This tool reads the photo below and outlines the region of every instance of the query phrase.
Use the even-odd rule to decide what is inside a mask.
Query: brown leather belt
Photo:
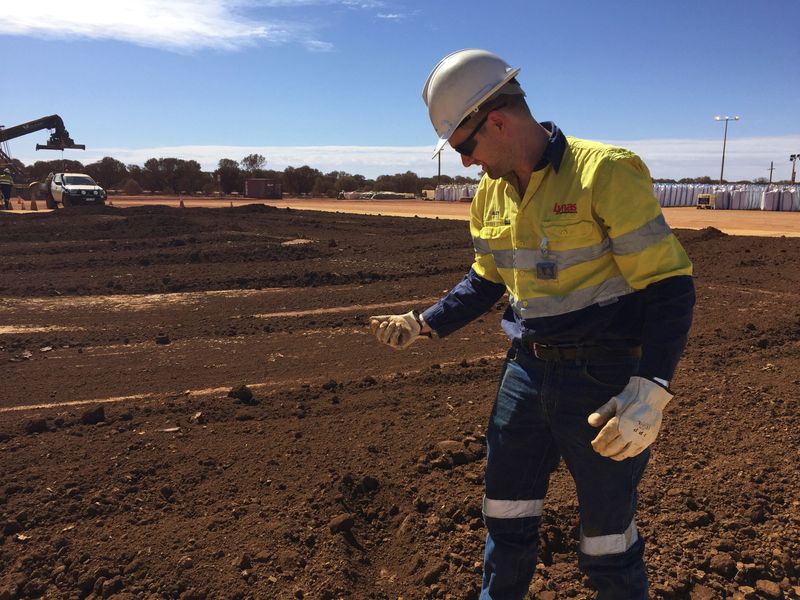
[[[530,341],[519,341],[520,345],[537,358],[548,361],[570,361],[584,359],[618,356],[628,356],[641,357],[641,347],[625,347],[613,348],[602,346],[552,346]]]

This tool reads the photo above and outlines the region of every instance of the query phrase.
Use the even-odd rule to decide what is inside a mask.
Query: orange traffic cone
[[[32,198],[30,204],[30,210],[33,211],[37,211],[38,209],[37,205],[36,200]]]

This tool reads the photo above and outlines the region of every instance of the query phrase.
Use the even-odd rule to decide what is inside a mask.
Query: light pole
[[[791,155],[790,156],[790,162],[791,160],[793,165],[792,167],[791,184],[793,185],[795,184],[796,176],[796,170],[795,168],[797,159],[800,158],[800,154],[793,154]]]
[[[726,146],[727,135],[728,121],[733,120],[737,121],[741,118],[738,116],[731,117],[727,116],[721,117],[722,116],[715,116],[716,121],[725,121],[724,136],[721,167],[720,180],[720,184],[724,183],[723,182],[723,178]]]

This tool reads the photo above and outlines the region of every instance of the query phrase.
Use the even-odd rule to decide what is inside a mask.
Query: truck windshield
[[[65,185],[89,185],[93,186],[97,184],[95,182],[91,177],[84,175],[78,176],[65,176],[64,181]]]

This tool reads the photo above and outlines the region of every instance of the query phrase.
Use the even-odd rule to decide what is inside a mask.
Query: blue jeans
[[[579,567],[591,580],[598,593],[597,600],[646,600],[648,584],[643,558],[644,542],[638,534],[634,518],[637,501],[637,487],[649,458],[649,450],[621,462],[603,457],[593,450],[590,443],[600,430],[588,425],[587,416],[624,388],[637,366],[638,358],[611,354],[600,358],[553,362],[538,359],[516,343],[508,353],[487,432],[488,453],[485,481],[484,518],[488,532],[485,549],[482,600],[525,599],[537,562],[538,529],[550,474],[563,458],[576,484],[581,524]]]

